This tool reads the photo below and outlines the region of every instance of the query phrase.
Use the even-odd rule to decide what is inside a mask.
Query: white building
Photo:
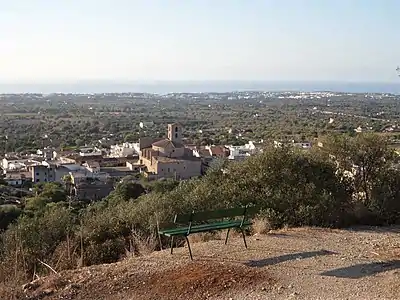
[[[296,143],[293,139],[291,142],[286,142],[274,141],[274,146],[275,148],[279,148],[286,144],[287,145],[291,145],[294,147],[300,148],[303,149],[309,149],[312,147],[312,143],[307,141],[297,142]]]
[[[81,148],[79,154],[81,156],[100,156],[102,155],[102,151],[99,149],[95,147],[96,148]]]
[[[26,165],[25,164],[26,159],[22,159],[18,157],[8,156],[6,156],[2,161],[2,168],[6,170],[9,169],[18,169],[21,165],[21,167]]]
[[[112,145],[110,149],[110,157],[125,157],[133,155],[139,155],[138,151],[139,147],[139,143],[131,143],[125,142],[125,143],[118,145]]]
[[[146,122],[141,122],[139,123],[139,127],[143,129],[143,128],[150,127],[154,125],[154,122],[150,121]]]
[[[88,171],[92,173],[96,173],[96,174],[100,172],[100,164],[97,162],[87,162],[83,164],[83,165]]]
[[[228,157],[229,160],[241,160],[251,156],[252,151],[245,146],[225,146],[230,152],[229,156]]]
[[[312,145],[311,142],[303,141],[305,142],[293,142],[293,146],[304,149],[310,149]]]

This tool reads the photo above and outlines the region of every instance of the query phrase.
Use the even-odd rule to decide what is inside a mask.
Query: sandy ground
[[[68,271],[39,280],[28,285],[24,294],[24,299],[117,299],[141,299],[145,300],[156,299],[164,300],[171,299],[247,299],[251,300],[260,299],[400,299],[400,228],[368,228],[349,230],[335,230],[308,228],[299,228],[272,232],[266,235],[256,235],[247,238],[249,249],[245,249],[241,237],[231,238],[226,246],[222,240],[191,244],[195,261],[190,261],[187,247],[176,249],[171,257],[168,250],[153,253],[147,256],[127,259],[115,264],[103,265]]]

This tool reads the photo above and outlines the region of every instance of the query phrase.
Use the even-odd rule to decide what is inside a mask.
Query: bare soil
[[[34,300],[67,299],[141,299],[145,300],[156,299],[164,300],[175,299],[251,299],[400,299],[400,228],[360,228],[352,230],[335,230],[311,228],[300,228],[272,232],[268,234],[248,237],[248,249],[245,249],[241,238],[232,238],[226,246],[222,240],[191,244],[195,261],[190,261],[187,247],[176,249],[172,257],[167,250],[153,253],[147,256],[131,258],[115,264],[102,265],[67,271],[37,280],[26,285],[22,298]]]

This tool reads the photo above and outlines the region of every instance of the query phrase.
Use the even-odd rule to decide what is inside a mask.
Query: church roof
[[[172,141],[168,139],[164,139],[153,143],[152,146],[154,146],[164,148],[169,147],[167,146],[172,145],[173,148],[182,148],[183,146],[182,144]]]

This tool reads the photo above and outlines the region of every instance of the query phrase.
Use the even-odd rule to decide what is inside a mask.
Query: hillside
[[[167,250],[140,257],[131,258],[115,264],[94,266],[72,271],[64,271],[59,274],[40,279],[25,286],[25,292],[20,294],[20,298],[29,299],[157,299],[299,299],[400,299],[400,228],[368,228],[349,230],[335,230],[311,228],[303,228],[275,231],[265,235],[256,235],[248,238],[249,249],[244,249],[242,238],[232,238],[226,247],[221,239],[202,243],[193,243],[194,262],[190,261],[186,248],[178,248],[172,257]],[[0,294],[0,298],[7,299],[11,294]]]

